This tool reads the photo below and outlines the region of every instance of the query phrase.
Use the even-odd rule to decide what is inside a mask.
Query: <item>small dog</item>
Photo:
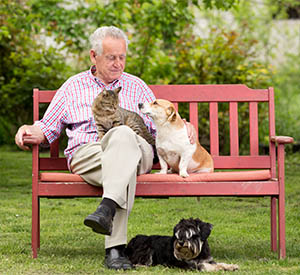
[[[144,265],[148,266],[163,265],[169,267],[177,267],[185,269],[190,269],[202,271],[217,271],[221,270],[232,271],[239,269],[237,265],[221,263],[216,263],[210,254],[210,250],[207,239],[211,232],[213,226],[198,219],[189,218],[191,219],[183,219],[173,228],[173,236],[164,236],[154,235],[150,236],[142,235],[138,235],[129,242],[125,250],[125,253],[133,265]]]
[[[195,144],[191,144],[189,140],[186,125],[176,110],[173,104],[169,101],[161,99],[158,99],[151,103],[140,103],[138,106],[142,113],[150,116],[153,120],[157,129],[156,146],[161,169],[159,173],[162,174],[166,174],[169,166],[172,172],[179,172],[179,175],[183,177],[188,177],[189,173],[212,172],[214,169],[212,157],[200,144],[198,139]]]

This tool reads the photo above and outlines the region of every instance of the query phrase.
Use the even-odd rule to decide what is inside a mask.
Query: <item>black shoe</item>
[[[132,263],[130,262],[128,258],[124,255],[123,250],[120,250],[115,248],[111,248],[105,257],[105,264],[107,268],[112,269],[118,270],[121,269],[125,270],[132,269],[133,267]]]
[[[111,235],[112,231],[112,221],[113,219],[110,208],[105,205],[99,205],[95,212],[89,215],[85,218],[84,223],[87,226],[92,228],[94,232],[106,235]]]

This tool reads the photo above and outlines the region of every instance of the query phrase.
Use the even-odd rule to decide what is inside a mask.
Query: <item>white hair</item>
[[[112,26],[104,26],[95,30],[90,36],[90,40],[91,48],[99,55],[103,54],[102,53],[102,43],[104,38],[109,37],[117,39],[124,39],[126,44],[126,51],[128,48],[129,41],[126,34],[120,29],[116,27]]]

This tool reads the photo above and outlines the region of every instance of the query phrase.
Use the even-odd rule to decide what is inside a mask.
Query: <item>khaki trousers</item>
[[[137,174],[144,174],[150,172],[153,162],[153,150],[151,145],[147,143],[145,139],[136,134],[132,129],[127,126],[118,126],[108,131],[100,142],[91,142],[80,147],[73,156],[70,166],[73,173],[78,174],[88,183],[94,185],[103,187],[103,198],[108,198],[113,200],[121,207],[116,209],[116,213],[113,222],[113,227],[111,236],[105,236],[105,248],[107,248],[127,243],[127,230],[128,218],[134,202],[136,186],[136,178]]]

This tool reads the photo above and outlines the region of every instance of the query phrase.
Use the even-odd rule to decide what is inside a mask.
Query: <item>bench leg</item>
[[[37,253],[40,246],[40,219],[39,210],[40,208],[39,199],[37,196],[33,196],[32,199],[32,256],[33,258],[37,258]]]
[[[286,256],[286,249],[285,230],[285,202],[284,193],[279,196],[278,205],[279,226],[279,245],[278,258],[280,259],[284,259]]]
[[[277,252],[277,198],[272,196],[271,199],[271,251],[275,252],[276,250]]]
[[[38,198],[38,225],[37,240],[37,246],[39,250],[40,248],[40,201]]]
[[[284,163],[284,156],[285,154],[283,145],[279,145],[278,148],[278,172],[279,188],[278,209],[278,216],[279,222],[278,220],[279,228],[279,245],[278,258],[283,260],[286,256],[286,252],[285,233],[285,184]]]

